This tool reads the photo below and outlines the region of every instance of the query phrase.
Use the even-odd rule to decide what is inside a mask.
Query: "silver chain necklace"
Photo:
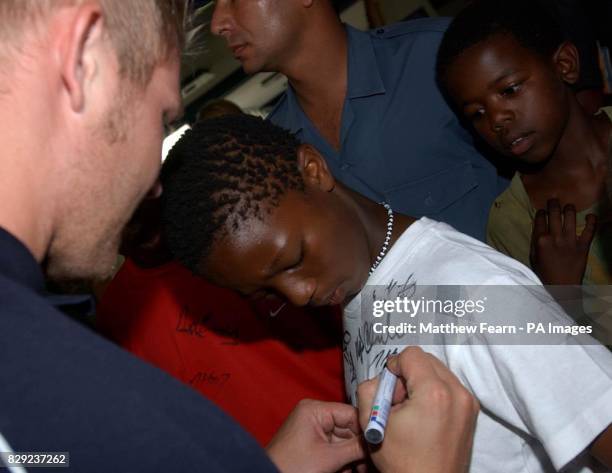
[[[394,219],[393,212],[389,204],[385,202],[380,203],[387,211],[388,216],[387,225],[387,229],[386,234],[381,250],[376,258],[369,271],[369,277],[378,266],[386,254],[388,250],[393,230],[393,221]]]

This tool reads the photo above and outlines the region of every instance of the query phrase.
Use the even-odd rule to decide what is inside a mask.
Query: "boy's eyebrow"
[[[505,69],[501,74],[501,75],[488,84],[488,88],[493,88],[506,79],[510,76],[517,73],[518,71],[519,70],[511,69]],[[468,100],[467,100],[462,103],[462,107],[464,108],[472,103],[472,101]]]
[[[492,85],[498,84],[500,82],[504,80],[509,76],[510,76],[516,73],[517,71],[513,69],[507,69],[502,72],[500,76],[492,82]]]

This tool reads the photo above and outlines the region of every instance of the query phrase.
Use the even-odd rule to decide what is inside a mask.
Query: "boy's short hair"
[[[184,23],[189,0],[99,0],[110,39],[117,53],[122,76],[142,85],[147,83],[156,64],[176,49],[182,49],[184,40]],[[57,8],[80,4],[84,0],[0,0],[0,57],[4,60],[11,50],[19,50],[19,43],[27,30],[34,31],[43,20]]]
[[[213,244],[229,233],[238,231],[244,221],[253,217],[261,219],[279,204],[281,198],[290,190],[304,191],[304,182],[300,173],[297,158],[299,143],[291,133],[260,118],[247,115],[232,115],[197,122],[192,129],[187,131],[170,152],[161,170],[162,194],[162,217],[166,242],[174,257],[196,274],[202,274],[202,264],[209,253]]]
[[[502,34],[511,35],[522,46],[548,59],[565,39],[562,31],[559,25],[536,0],[475,0],[457,15],[445,33],[438,52],[436,73],[438,82],[442,90],[446,93],[446,83],[448,69],[455,59],[469,48],[488,39],[493,35]]]

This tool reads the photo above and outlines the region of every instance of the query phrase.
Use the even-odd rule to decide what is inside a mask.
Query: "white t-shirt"
[[[445,344],[444,340],[422,347],[437,356],[479,400],[482,409],[477,422],[470,473],[509,472],[552,472],[567,466],[567,471],[576,472],[598,471],[584,451],[597,435],[612,423],[612,353],[598,344],[530,345],[510,345],[477,343],[458,345]],[[422,218],[411,225],[398,240],[369,279],[367,285],[385,286],[397,282],[409,281],[417,285],[482,285],[515,286],[520,295],[509,300],[502,315],[510,322],[533,319],[534,314],[544,322],[572,322],[555,303],[545,302],[533,295],[528,286],[540,285],[538,278],[525,266],[445,224]],[[404,345],[379,345],[364,343],[363,332],[368,328],[361,309],[361,298],[359,294],[346,306],[344,316],[345,334],[344,353],[347,394],[354,400],[357,384],[378,374],[388,353],[401,350]]]

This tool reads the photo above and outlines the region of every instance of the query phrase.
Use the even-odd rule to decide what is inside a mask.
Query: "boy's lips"
[[[502,145],[514,155],[519,156],[525,153],[533,146],[534,142],[534,132],[526,132],[528,133],[523,133],[509,137],[505,137],[502,141]]]

